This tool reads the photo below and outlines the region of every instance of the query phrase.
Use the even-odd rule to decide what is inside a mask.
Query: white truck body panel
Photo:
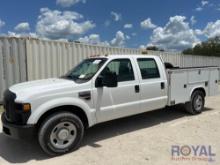
[[[168,81],[168,92],[169,94],[168,105],[171,105],[183,103],[190,101],[192,93],[196,88],[201,88],[205,90],[206,96],[213,96],[218,94],[218,90],[219,72],[219,68],[217,67],[207,67],[205,68],[199,68],[179,69],[169,70],[167,71]]]
[[[51,79],[46,79],[27,82],[18,84],[13,86],[9,88],[11,91],[15,92],[17,96],[15,102],[20,103],[30,103],[32,108],[32,114],[28,120],[27,124],[36,124],[39,119],[43,114],[52,109],[58,107],[67,105],[71,105],[76,106],[83,109],[86,114],[87,114],[89,125],[94,125],[96,122],[95,111],[92,100],[85,101],[85,100],[78,98],[78,93],[81,92],[86,91],[91,89],[91,82],[86,83],[82,84],[77,84],[73,81],[64,79],[53,78]]]
[[[95,81],[98,76],[102,70],[101,68],[100,70],[93,79],[92,85],[93,87],[92,93],[94,101],[94,104],[97,111],[96,112],[97,121],[98,123],[111,120],[122,117],[132,115],[137,113],[137,112],[140,108],[139,104],[140,96],[134,92],[134,85],[139,84],[139,80],[138,75],[136,70],[134,68],[134,73],[135,79],[132,81],[123,82],[119,82],[117,88],[109,88],[105,87],[101,88],[95,88]],[[134,62],[132,56],[121,56],[117,58],[124,59],[130,59],[133,68],[136,67]],[[102,68],[105,68],[111,60],[118,59],[113,56],[111,58],[111,55],[109,59],[106,63]]]
[[[153,109],[158,109],[166,106],[168,98],[167,91],[167,84],[166,71],[165,71],[163,63],[161,63],[161,59],[158,57],[154,58],[151,56],[147,56],[148,59],[153,58],[156,62],[157,63],[160,74],[160,78],[146,79],[142,79],[140,70],[138,65],[136,66],[137,68],[140,84],[140,95],[141,93],[140,99],[140,112],[145,112],[150,111]],[[134,59],[136,62],[138,58],[143,58],[143,56],[135,56]],[[161,83],[164,83],[164,89],[161,89]]]

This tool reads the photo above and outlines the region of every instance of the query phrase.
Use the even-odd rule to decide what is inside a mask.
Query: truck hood
[[[14,85],[9,88],[9,90],[13,92],[17,95],[16,100],[17,101],[23,101],[27,99],[31,96],[33,96],[32,97],[43,93],[47,93],[51,91],[60,91],[60,90],[69,88],[70,89],[77,85],[74,81],[65,79],[51,78],[52,79],[47,79],[34,81],[26,82]]]

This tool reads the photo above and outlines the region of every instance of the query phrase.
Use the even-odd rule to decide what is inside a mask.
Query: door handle
[[[162,90],[165,89],[165,83],[163,82],[161,82],[161,88]]]
[[[135,85],[135,92],[138,93],[140,92],[140,88],[139,85]]]

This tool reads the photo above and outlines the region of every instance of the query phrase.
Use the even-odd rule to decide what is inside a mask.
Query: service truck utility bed
[[[206,96],[210,96],[217,95],[218,93],[218,83],[220,79],[220,67],[199,67],[197,68],[187,68],[169,69],[167,70],[168,86],[168,105],[172,105],[187,102],[185,101],[190,101],[190,97],[194,89],[194,88],[198,88],[199,85],[201,88],[205,88],[206,94]]]

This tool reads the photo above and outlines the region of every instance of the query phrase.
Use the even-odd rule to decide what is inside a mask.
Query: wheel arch
[[[87,118],[87,120],[85,120],[88,124],[89,127],[95,124],[96,122],[96,113],[95,109],[92,109],[87,103],[80,99],[68,98],[60,98],[58,99],[54,99],[40,104],[37,102],[32,103],[33,110],[27,122],[27,124],[35,125],[36,124],[39,122],[40,118],[47,116],[49,114],[59,111],[67,111],[77,115],[79,115]]]
[[[56,107],[49,110],[44,113],[38,120],[37,124],[37,128],[39,128],[42,122],[49,116],[55,113],[62,112],[68,112],[73,114],[79,117],[81,120],[85,128],[88,128],[89,126],[89,120],[86,114],[83,109],[77,106],[71,105],[65,105],[57,107]]]
[[[185,107],[186,111],[193,115],[200,114],[204,109],[205,102],[205,98],[204,97],[206,96],[206,92],[204,88],[202,87],[198,87],[194,88],[191,92],[190,99],[190,101],[185,103]],[[198,109],[196,110],[194,105],[196,104],[194,103],[198,104],[194,101],[194,93],[197,91],[202,92],[204,95],[202,104],[199,110]]]
[[[198,87],[194,88],[191,92],[190,98],[195,91],[199,91],[203,92],[204,96],[205,97],[206,97],[206,93],[207,95],[205,88],[203,87]]]

